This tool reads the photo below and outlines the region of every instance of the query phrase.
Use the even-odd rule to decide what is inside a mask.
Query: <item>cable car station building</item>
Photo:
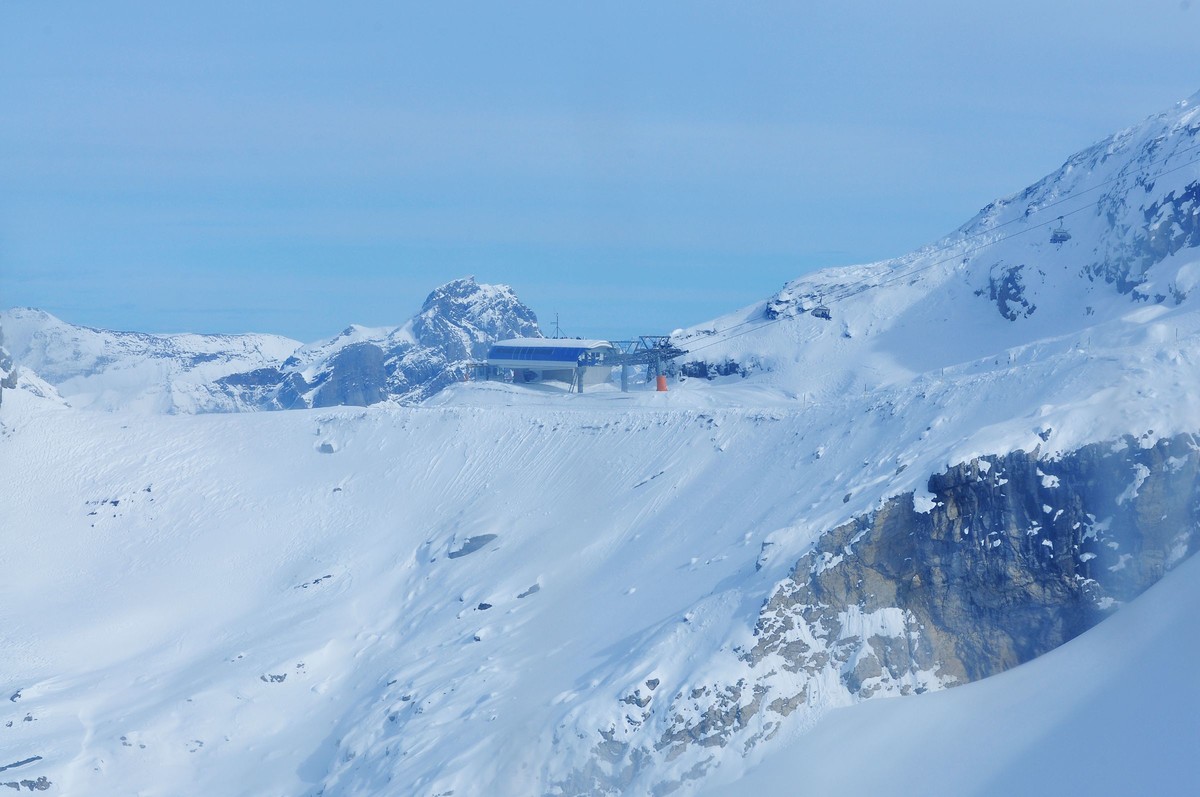
[[[583,392],[585,386],[593,386],[610,381],[614,367],[620,366],[621,391],[628,392],[631,368],[645,365],[647,381],[656,380],[658,391],[666,391],[666,373],[672,360],[688,352],[671,344],[669,336],[656,336],[617,341],[559,338],[523,338],[500,341],[491,346],[478,378],[491,379],[511,371],[513,383],[554,381],[566,384],[571,391]]]
[[[491,346],[487,358],[487,365],[492,368],[512,370],[514,383],[553,381],[562,382],[581,392],[585,386],[592,386],[609,381],[614,363],[608,361],[618,352],[609,341],[576,339],[522,338],[500,341]]]

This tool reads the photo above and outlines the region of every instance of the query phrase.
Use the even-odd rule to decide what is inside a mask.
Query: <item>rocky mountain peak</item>
[[[478,295],[482,290],[474,275],[453,279],[439,286],[429,293],[422,307],[423,313],[444,305],[457,301],[467,300]],[[508,290],[506,286],[482,286],[486,288],[493,288]]]
[[[309,345],[277,366],[229,376],[217,381],[215,388],[235,409],[281,409],[348,405],[363,406],[390,400],[413,403],[426,399],[449,384],[465,377],[472,361],[483,358],[492,342],[505,338],[540,336],[536,316],[508,286],[483,284],[469,276],[447,282],[430,292],[418,314],[402,326],[374,329],[352,325],[334,338]]]
[[[449,281],[432,291],[426,299],[419,314],[412,321],[413,334],[419,342],[426,345],[449,346],[452,354],[460,358],[483,356],[487,345],[496,340],[517,337],[541,337],[535,313],[521,302],[509,286],[480,284],[471,276]]]

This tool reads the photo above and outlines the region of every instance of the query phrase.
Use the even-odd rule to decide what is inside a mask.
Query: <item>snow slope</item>
[[[844,745],[849,733],[908,781],[995,793],[1025,777],[1013,771],[1018,719],[1036,728],[1114,727],[1125,714],[1089,715],[1087,688],[1130,689],[1144,674],[1171,680],[1193,705],[1185,648],[1156,647],[1189,632],[1195,564],[1184,564],[1146,602],[1164,632],[1144,644],[1178,657],[1142,662],[1138,635],[1102,669],[1091,665],[1108,623],[1031,666],[944,695],[862,703],[835,680],[811,680],[808,701],[784,719],[765,710],[753,721],[779,734],[747,751],[745,735],[669,755],[654,747],[686,696],[748,677],[738,649],[752,643],[759,609],[821,534],[910,490],[921,505],[930,475],[982,454],[1035,449],[1048,456],[1128,435],[1139,445],[1200,429],[1200,317],[1189,291],[1198,163],[1175,169],[1199,128],[1190,102],[1071,159],[1058,175],[1001,203],[934,248],[888,263],[823,272],[792,283],[774,298],[677,336],[694,360],[737,363],[739,375],[675,382],[670,392],[564,394],[495,384],[453,384],[422,406],[197,416],[82,412],[20,390],[6,393],[0,416],[0,526],[5,532],[5,578],[0,584],[0,684],[11,690],[0,723],[3,778],[47,779],[49,793],[279,795],[664,793],[715,786],[765,755],[762,777],[729,788],[779,786],[796,777],[844,794],[838,772],[865,789],[881,784]],[[951,729],[986,734],[974,715],[1023,694],[1035,702],[1073,674],[1075,686],[998,726],[1004,741],[964,746]],[[919,727],[955,753],[917,773],[917,740],[894,741],[904,727]],[[1150,735],[1160,717],[1185,721],[1158,703],[1117,735],[1122,744]],[[1073,240],[1054,248],[1040,208],[1067,215],[1073,197],[1083,209],[1069,215]],[[1200,781],[1184,758],[1171,758],[1158,782],[1194,792]],[[803,675],[775,673],[765,688],[795,687]],[[834,310],[832,322],[804,313],[819,297]],[[860,619],[864,633],[885,631],[891,615]],[[809,773],[784,758],[824,756]],[[1179,599],[1178,614],[1153,602],[1163,592]]]
[[[854,794],[995,796],[1085,794],[1097,797],[1122,797],[1135,794],[1181,795],[1195,793],[1199,779],[1193,768],[1195,740],[1200,738],[1200,687],[1190,675],[1191,663],[1200,659],[1200,562],[1192,559],[1102,625],[1041,658],[994,677],[956,689],[911,698],[872,701],[832,712],[815,730],[749,766],[745,778],[699,790],[702,797],[737,797],[748,794]]]
[[[4,507],[3,527],[22,535],[7,561],[1,622],[7,633],[0,680],[22,694],[7,709],[4,748],[18,758],[42,756],[35,769],[71,793],[296,794],[325,784],[334,793],[376,793],[389,778],[435,792],[492,781],[509,793],[529,793],[540,754],[527,743],[578,699],[636,637],[667,625],[707,638],[738,605],[737,591],[697,608],[693,599],[752,564],[758,541],[747,529],[776,527],[792,510],[764,499],[759,510],[705,525],[703,538],[691,539],[692,530],[714,514],[712,484],[727,477],[741,494],[773,492],[750,467],[777,431],[768,419],[747,421],[736,453],[722,450],[721,420],[693,412],[627,411],[625,407],[374,410],[184,417],[101,415],[46,408],[21,395],[7,403],[1,481],[16,486]],[[723,476],[730,453],[744,465]],[[678,501],[681,510],[663,518],[660,508]],[[495,534],[481,549],[457,555]],[[400,770],[378,769],[388,758]]]
[[[1028,444],[1048,424],[1063,447],[1122,429],[1200,429],[1192,396],[1200,386],[1185,343],[1177,369],[1160,368],[1151,387],[1131,367],[1156,361],[1160,346],[1141,323],[1124,321],[1129,344],[1100,358],[1071,347],[1015,370],[979,367],[829,404],[799,405],[769,388],[688,381],[671,393],[528,394],[502,385],[455,387],[434,407],[205,416],[101,415],[48,407],[22,391],[6,396],[0,482],[11,486],[0,522],[17,539],[8,552],[0,622],[6,633],[0,680],[22,694],[7,707],[2,747],[16,760],[42,756],[24,770],[57,783],[62,793],[380,794],[399,787],[399,793],[536,793],[589,759],[593,730],[624,716],[623,695],[653,678],[671,692],[718,677],[730,663],[721,652],[745,640],[760,602],[819,531],[915,483],[935,464],[980,450]],[[672,772],[666,763],[629,787],[635,795]],[[1110,384],[1099,397],[1085,387]]]
[[[1052,342],[1102,350],[1105,344],[1093,332],[1141,306],[1146,314],[1166,314],[1170,308],[1187,307],[1200,273],[1200,93],[1171,110],[1114,135],[1070,158],[1058,172],[1017,194],[993,203],[952,235],[912,254],[870,265],[828,269],[793,281],[771,299],[674,335],[673,342],[691,351],[690,358],[716,363],[732,361],[764,375],[766,381],[798,395],[806,392],[820,399],[909,380],[917,375],[1000,357],[1016,364]],[[1061,215],[1074,236],[1066,244],[1053,245],[1049,238]],[[832,321],[823,321],[804,312],[823,302],[832,307]]]

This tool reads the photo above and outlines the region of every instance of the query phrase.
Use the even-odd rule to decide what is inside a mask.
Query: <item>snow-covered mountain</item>
[[[18,390],[4,396],[0,464],[7,557],[0,678],[12,694],[0,719],[1,781],[63,794],[381,795],[742,793],[761,786],[819,790],[838,776],[900,794],[928,794],[930,782],[957,794],[1061,793],[1063,780],[1010,776],[1025,746],[1056,746],[1061,740],[1008,737],[1028,728],[1071,730],[1072,741],[1178,751],[1139,773],[1148,793],[1194,793],[1200,782],[1179,739],[1193,739],[1200,692],[1186,659],[1145,663],[1143,649],[1184,656],[1191,647],[1166,644],[1194,630],[1200,489],[1200,307],[1193,292],[1200,255],[1200,96],[1086,150],[1033,188],[995,203],[945,240],[895,261],[809,274],[762,302],[674,336],[688,363],[669,392],[557,394],[492,383],[452,383],[420,405],[195,416],[80,412]],[[886,736],[948,728],[981,732],[976,711],[1017,711],[978,745],[954,742],[949,758]],[[1087,689],[1126,689],[1155,701],[1146,712],[1089,724]],[[1075,758],[1056,762],[1079,793],[1126,794],[1130,780]],[[339,352],[365,341],[385,353],[384,333],[355,329]],[[1059,216],[1071,239],[1052,243]],[[293,363],[311,388],[317,372]]]
[[[1114,135],[1071,157],[1058,171],[1019,193],[992,203],[952,235],[910,255],[870,265],[828,269],[793,281],[770,300],[677,335],[675,339],[712,368],[730,363],[773,373],[769,381],[787,389],[829,394],[830,383],[882,384],[939,366],[956,364],[1045,339],[1080,333],[1144,306],[1151,315],[1182,305],[1200,282],[1200,202],[1195,167],[1200,154],[1200,93],[1175,108]],[[786,323],[823,302],[834,309],[832,321],[823,324],[806,315],[802,323]],[[1071,234],[1070,240],[1056,244],[1050,238],[1060,225]],[[860,368],[862,356],[872,360],[868,369]]]
[[[130,409],[157,412],[198,412],[223,409],[214,399],[211,383],[229,374],[278,362],[290,355],[300,344],[294,340],[274,335],[152,334],[103,330],[69,324],[43,311],[20,307],[0,314],[8,337],[8,344],[16,363],[46,380],[76,407],[107,410]]]
[[[3,313],[15,359],[56,387],[75,406],[109,410],[130,408],[169,413],[222,412],[349,405],[365,406],[389,399],[410,403],[426,398],[465,374],[468,361],[482,357],[490,343],[502,338],[539,335],[535,316],[507,286],[482,285],[469,277],[448,282],[429,294],[419,314],[400,327],[375,329],[352,325],[334,338],[308,345],[276,335],[151,334],[102,330],[68,324],[41,310],[15,309]]]
[[[287,409],[349,405],[368,406],[391,398],[406,403],[419,402],[467,376],[470,362],[485,357],[490,343],[507,338],[540,336],[535,313],[519,301],[509,286],[480,284],[470,277],[449,281],[429,294],[418,314],[402,326],[392,329],[372,329],[353,325],[331,339],[300,348],[279,365],[221,377],[215,383],[233,408]]]

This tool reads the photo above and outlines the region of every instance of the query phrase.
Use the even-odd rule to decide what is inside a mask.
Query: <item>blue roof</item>
[[[578,365],[601,365],[607,355],[615,352],[615,348],[609,341],[577,338],[515,338],[496,342],[490,347],[487,358],[489,364],[505,368],[524,368],[550,370],[572,368]]]
[[[534,346],[493,345],[488,352],[488,360],[553,362],[574,365],[578,363],[582,357],[596,350],[591,346],[566,346],[560,345],[551,347]]]

